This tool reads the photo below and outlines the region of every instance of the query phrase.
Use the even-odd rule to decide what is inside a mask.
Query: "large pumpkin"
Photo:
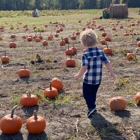
[[[13,107],[12,110],[11,114],[8,114],[1,118],[0,123],[0,127],[2,132],[6,134],[13,134],[19,132],[20,128],[21,130],[22,124],[22,120],[18,115],[14,115],[14,111],[17,106],[17,105]]]
[[[51,86],[54,87],[59,90],[62,90],[64,86],[63,85],[63,84],[60,79],[56,78],[53,78],[51,81]]]
[[[140,105],[140,92],[138,92],[134,97],[134,99],[137,105]]]
[[[27,93],[21,96],[20,102],[23,106],[27,107],[34,106],[38,104],[38,97],[35,95],[31,94],[31,93],[29,90]]]
[[[53,98],[57,97],[58,93],[57,89],[51,86],[51,82],[50,84],[50,87],[45,89],[44,92],[44,96],[49,98]]]
[[[45,119],[41,116],[37,116],[36,109],[34,112],[34,116],[31,117],[27,119],[26,124],[26,129],[27,129],[29,133],[34,134],[38,134],[42,132],[43,132],[46,127],[46,123]]]
[[[112,111],[120,111],[125,110],[126,106],[126,102],[123,97],[119,96],[118,97],[114,97],[109,100],[109,106]]]
[[[19,77],[22,78],[26,78],[30,76],[30,70],[26,69],[26,64],[25,62],[24,68],[19,70],[18,73]]]

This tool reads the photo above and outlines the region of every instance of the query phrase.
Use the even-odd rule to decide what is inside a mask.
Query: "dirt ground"
[[[136,44],[137,43],[136,38],[139,37],[139,24],[130,29],[134,29],[136,35],[132,36],[132,35],[126,37],[122,35],[128,30],[127,26],[138,21],[138,18],[130,18],[130,21],[124,20],[120,20],[120,22],[117,26],[115,19],[95,19],[93,16],[93,19],[89,18],[85,22],[84,19],[80,25],[77,18],[77,24],[69,23],[66,24],[63,32],[59,33],[59,37],[49,42],[49,46],[43,46],[42,41],[37,43],[33,40],[32,43],[22,39],[23,35],[29,36],[30,35],[34,35],[35,33],[32,27],[33,25],[29,25],[30,30],[26,32],[22,29],[23,24],[19,25],[19,29],[10,30],[10,24],[6,25],[2,22],[5,26],[5,31],[0,33],[3,39],[0,43],[0,56],[3,56],[6,49],[7,55],[10,59],[10,63],[6,64],[1,64],[0,73],[0,118],[7,114],[11,113],[12,107],[16,104],[18,104],[15,114],[21,117],[23,121],[22,129],[17,133],[12,135],[6,135],[0,131],[0,140],[75,140],[140,140],[140,108],[135,104],[134,95],[139,92],[140,78],[139,72],[140,70],[140,51],[138,50],[136,60],[128,61],[126,58],[126,52],[131,52],[138,48]],[[108,46],[113,49],[113,54],[107,56],[111,63],[117,78],[123,77],[129,79],[128,82],[120,85],[115,85],[113,80],[110,79],[110,75],[104,65],[103,70],[103,76],[101,85],[98,92],[96,102],[98,111],[93,118],[89,119],[87,117],[87,108],[84,100],[82,96],[82,79],[75,81],[73,77],[80,68],[81,56],[83,52],[83,47],[79,41],[79,35],[75,41],[70,40],[70,36],[79,29],[82,33],[82,27],[87,27],[87,22],[91,22],[95,23],[94,29],[97,33],[100,40],[103,38],[100,34],[104,31],[99,31],[98,26],[100,25],[104,26],[106,32],[111,37],[112,41],[108,42]],[[37,114],[44,117],[46,121],[46,127],[43,133],[35,135],[29,134],[26,128],[26,120],[33,115],[33,110],[37,110]],[[55,77],[60,79],[64,85],[63,91],[59,91],[59,95],[55,100],[44,99],[44,89],[49,87],[49,81]],[[39,99],[38,105],[33,107],[23,107],[20,103],[20,96],[24,94],[30,89],[32,93],[38,95]],[[116,96],[122,96],[126,100],[127,106],[125,110],[115,112],[111,111],[108,105],[109,99]],[[65,62],[68,57],[64,54],[69,44],[69,48],[74,45],[77,50],[77,54],[72,57],[76,62],[76,67],[66,67]],[[24,67],[25,62],[27,62],[27,67],[31,72],[31,76],[28,78],[18,78],[18,70]],[[55,34],[55,24],[48,24],[48,28],[42,34],[44,41],[50,33]],[[9,48],[9,44],[12,40],[9,36],[15,32],[16,36],[15,43],[17,44],[17,48]],[[64,46],[60,46],[59,43],[62,37],[69,37],[69,42]],[[31,61],[35,59],[36,54],[40,55],[43,61],[44,62],[32,64]],[[106,47],[106,45],[102,45],[98,42],[97,46],[102,49]],[[111,30],[114,25],[118,29],[115,31]],[[120,24],[124,26],[124,29],[119,29]],[[44,27],[44,24],[35,24],[35,25]],[[46,62],[47,58],[52,62]],[[115,25],[110,24],[110,22],[114,23]],[[53,28],[53,32],[49,30]],[[58,61],[55,64],[54,60]]]

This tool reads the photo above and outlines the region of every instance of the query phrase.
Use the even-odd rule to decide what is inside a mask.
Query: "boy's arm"
[[[74,77],[75,80],[77,80],[86,72],[87,68],[87,66],[82,66],[79,71]]]
[[[105,64],[106,68],[108,69],[111,74],[111,76],[114,80],[115,78],[115,77],[111,64],[109,62]]]

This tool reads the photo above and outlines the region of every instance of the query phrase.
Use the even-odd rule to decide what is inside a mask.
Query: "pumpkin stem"
[[[5,58],[6,56],[6,49],[5,52],[4,51],[5,54]]]
[[[52,86],[50,82],[50,90],[52,90]]]
[[[31,95],[31,91],[27,91],[26,94],[29,98]]]
[[[109,48],[107,42],[106,43],[107,48]]]
[[[17,105],[16,105],[12,108],[11,117],[12,119],[14,114],[15,109],[19,106]]]
[[[39,119],[37,117],[37,113],[35,109],[34,112],[34,120],[35,120]]]
[[[26,68],[27,62],[25,62],[24,67],[25,70]]]

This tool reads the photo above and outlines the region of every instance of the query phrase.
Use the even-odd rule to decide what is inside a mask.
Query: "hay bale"
[[[128,9],[127,4],[111,4],[109,10],[108,10],[110,18],[127,18],[128,16]]]

